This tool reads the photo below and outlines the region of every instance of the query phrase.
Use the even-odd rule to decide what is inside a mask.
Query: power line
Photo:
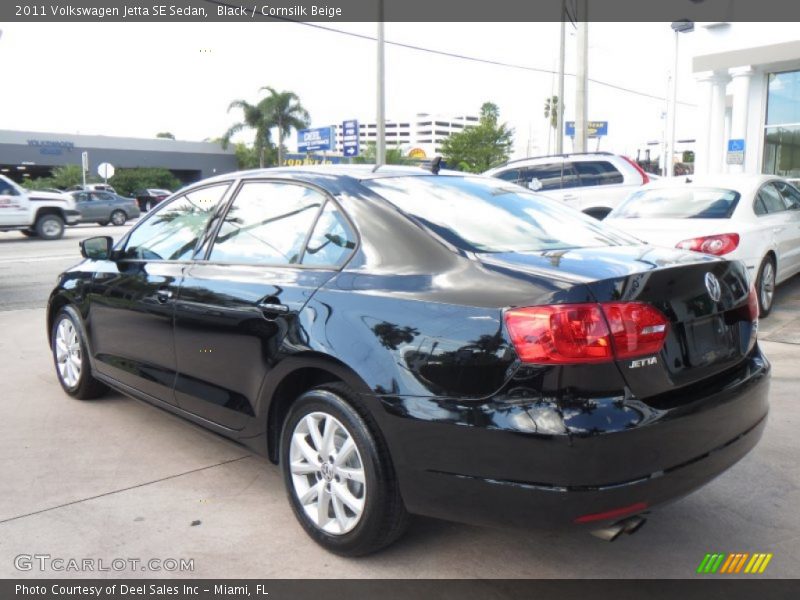
[[[500,61],[418,46],[406,43],[386,40],[385,44],[430,54],[507,68],[554,75],[557,71],[549,69]],[[287,17],[271,16],[271,19],[278,20],[355,38],[376,42],[377,38],[373,36],[339,29],[311,22],[298,21]],[[666,101],[665,97],[636,90],[619,85],[596,79],[588,78],[589,81],[598,85],[640,96],[661,101]],[[204,0],[216,5],[230,6],[227,3],[215,0]],[[682,101],[676,103],[696,108],[696,104]],[[565,73],[565,76],[576,77],[574,73]]]

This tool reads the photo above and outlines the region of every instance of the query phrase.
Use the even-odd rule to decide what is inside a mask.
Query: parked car
[[[504,181],[478,176],[369,165],[266,169],[217,176],[186,188],[148,214],[113,247],[111,237],[93,237],[80,244],[85,260],[62,274],[48,301],[47,326],[57,377],[66,394],[83,399],[99,397],[110,387],[153,404],[238,441],[280,465],[292,510],[308,534],[325,548],[344,555],[361,555],[388,545],[401,534],[411,513],[462,521],[518,526],[576,524],[609,539],[640,527],[643,512],[695,490],[738,461],[757,443],[766,422],[769,366],[756,341],[758,307],[743,264],[684,250],[649,247],[559,203]]]
[[[113,193],[104,191],[80,191],[71,193],[76,202],[76,206],[81,214],[81,222],[96,222],[101,225],[113,224],[118,226],[123,225],[130,219],[134,219],[140,217],[140,210],[135,199],[123,197]]]
[[[634,193],[605,219],[611,225],[652,244],[694,250],[744,262],[757,288],[761,317],[767,316],[772,308],[775,286],[800,271],[800,191],[784,180],[770,175],[717,175],[719,176],[667,178],[647,185]]]
[[[68,194],[26,189],[7,177],[0,175],[0,231],[19,231],[25,236],[53,240],[63,237],[65,225],[77,223],[81,217],[73,200]]]
[[[79,184],[71,186],[67,191],[103,191],[112,193],[116,195],[116,191],[111,185],[102,183],[91,183],[83,185]]]
[[[484,174],[522,185],[549,197],[564,201],[569,205],[598,219],[602,219],[634,189],[649,182],[651,176],[630,158],[606,152],[590,152],[536,157],[516,160],[490,170]]]
[[[142,211],[149,211],[173,193],[169,190],[156,188],[148,188],[146,189],[141,189],[134,192],[133,195],[136,199],[139,206]]]

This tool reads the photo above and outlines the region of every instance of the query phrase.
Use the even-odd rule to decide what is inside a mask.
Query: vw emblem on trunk
[[[719,301],[721,296],[721,288],[720,284],[718,280],[713,273],[709,272],[705,276],[705,284],[708,291],[709,295],[714,302]]]

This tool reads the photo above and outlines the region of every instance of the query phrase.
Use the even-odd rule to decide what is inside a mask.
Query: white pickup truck
[[[51,192],[29,191],[4,176],[0,175],[0,231],[19,231],[30,237],[37,236],[46,240],[60,239],[63,235],[66,225],[73,225],[80,221],[81,216],[75,205],[75,201],[70,195]]]

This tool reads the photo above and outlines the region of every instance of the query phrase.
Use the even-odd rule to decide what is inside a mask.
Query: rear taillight
[[[667,318],[653,307],[639,302],[623,303],[575,304],[536,306],[509,310],[504,316],[509,335],[519,357],[523,362],[542,364],[568,364],[605,362],[656,353],[661,350],[667,331]]]
[[[733,251],[738,247],[740,239],[739,235],[735,233],[722,234],[688,239],[680,242],[675,246],[678,248],[700,252],[719,256],[727,254]]]
[[[650,182],[650,178],[647,172],[643,170],[641,166],[637,162],[630,158],[626,156],[621,157],[628,162],[642,177],[642,185],[646,184]]]
[[[748,316],[750,321],[755,321],[758,319],[760,312],[757,292],[755,287],[751,287],[748,297],[747,310],[748,308]]]

